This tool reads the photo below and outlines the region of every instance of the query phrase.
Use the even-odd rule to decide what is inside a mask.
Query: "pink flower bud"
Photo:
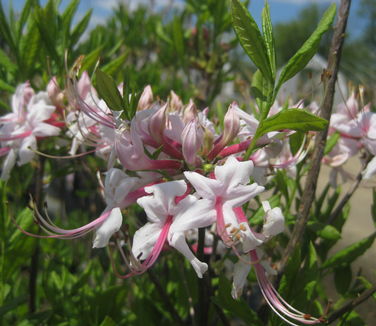
[[[204,137],[203,131],[200,125],[198,124],[196,119],[194,119],[188,123],[183,130],[182,135],[182,149],[184,158],[189,165],[195,165],[197,158],[197,152],[200,148],[203,142],[203,135]]]
[[[223,136],[221,142],[224,145],[226,145],[231,141],[238,135],[240,127],[240,121],[239,117],[236,112],[235,108],[238,107],[237,103],[233,102],[229,107],[227,112],[224,118],[224,127]]]
[[[58,85],[56,77],[54,76],[49,82],[47,86],[47,92],[50,99],[53,104],[58,107],[62,107],[63,105],[64,94],[63,93]]]
[[[173,91],[171,91],[169,103],[169,107],[170,111],[179,111],[183,108],[183,104],[179,96]]]
[[[183,119],[184,122],[187,123],[195,119],[196,118],[198,114],[197,109],[192,99],[190,99],[189,103],[184,110]]]
[[[28,104],[35,93],[31,86],[29,82],[27,82],[24,84],[24,88],[22,90],[22,105],[24,106],[28,105]]]
[[[162,142],[163,138],[163,133],[165,128],[166,122],[166,114],[167,104],[165,104],[159,109],[150,117],[149,124],[149,133],[152,138],[159,144]]]
[[[77,84],[77,89],[78,93],[82,99],[85,99],[87,95],[88,95],[90,91],[92,86],[91,83],[90,78],[87,72],[85,71],[84,71],[81,76]]]
[[[147,85],[144,89],[139,100],[137,110],[139,111],[144,110],[150,107],[153,102],[153,93],[150,85]]]

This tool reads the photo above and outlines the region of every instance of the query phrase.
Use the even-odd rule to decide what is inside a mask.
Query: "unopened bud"
[[[162,143],[163,133],[165,128],[166,122],[166,115],[167,103],[160,108],[150,117],[149,126],[149,133],[158,143]]]
[[[183,108],[183,104],[179,96],[173,91],[172,90],[170,94],[169,107],[169,111],[179,111]]]
[[[47,92],[50,99],[53,104],[58,107],[62,107],[63,105],[64,95],[61,90],[57,82],[57,81],[56,77],[53,77],[50,81],[47,86]]]
[[[187,123],[195,119],[196,118],[198,114],[197,109],[192,99],[190,99],[189,103],[184,110],[183,119],[184,122]]]
[[[195,165],[197,156],[197,153],[201,146],[203,141],[203,133],[202,129],[198,124],[196,118],[187,124],[183,130],[182,135],[182,149],[184,158],[189,165]]]
[[[239,117],[236,112],[235,107],[238,107],[237,103],[233,102],[229,107],[226,114],[224,118],[224,127],[223,136],[221,142],[224,145],[226,145],[231,141],[238,135],[240,127],[240,121]]]
[[[153,102],[153,93],[150,85],[147,85],[144,89],[140,97],[137,108],[138,111],[144,110],[150,107]]]

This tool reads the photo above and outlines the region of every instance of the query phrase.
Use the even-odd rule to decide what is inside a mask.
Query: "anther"
[[[239,229],[242,231],[246,231],[246,228],[244,224],[240,224]]]

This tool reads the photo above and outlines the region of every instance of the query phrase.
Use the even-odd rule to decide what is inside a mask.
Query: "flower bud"
[[[196,118],[198,114],[197,109],[192,99],[190,99],[189,103],[184,110],[183,119],[184,122],[187,123],[195,119]]]
[[[166,122],[166,115],[167,103],[160,108],[150,117],[149,124],[149,133],[152,138],[160,144],[161,142],[162,144],[163,137],[163,133],[165,128]]]
[[[64,94],[63,93],[60,89],[55,76],[49,81],[49,82],[47,86],[47,92],[50,99],[53,104],[58,107],[62,107],[63,105]]]
[[[183,108],[183,104],[179,96],[173,91],[172,90],[170,94],[169,107],[169,111],[179,111]]]
[[[188,123],[183,130],[182,135],[182,149],[184,158],[189,165],[195,165],[197,156],[197,152],[200,148],[203,142],[203,132],[196,119],[194,119]]]
[[[229,107],[227,112],[224,118],[224,127],[223,136],[221,142],[224,145],[226,145],[231,141],[238,135],[240,127],[240,121],[239,117],[236,112],[235,108],[238,107],[237,103],[233,102]]]
[[[144,89],[142,93],[138,103],[137,110],[140,111],[144,110],[150,107],[153,102],[153,93],[150,85],[147,85]]]

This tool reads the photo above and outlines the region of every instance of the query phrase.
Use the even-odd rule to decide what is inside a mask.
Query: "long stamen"
[[[255,250],[250,251],[251,262],[255,265],[256,274],[260,287],[262,293],[267,303],[278,316],[290,325],[299,326],[299,325],[286,318],[289,318],[295,321],[308,325],[312,325],[321,323],[320,319],[315,318],[296,309],[287,303],[280,295],[267,278],[265,271],[260,262],[257,254]]]

